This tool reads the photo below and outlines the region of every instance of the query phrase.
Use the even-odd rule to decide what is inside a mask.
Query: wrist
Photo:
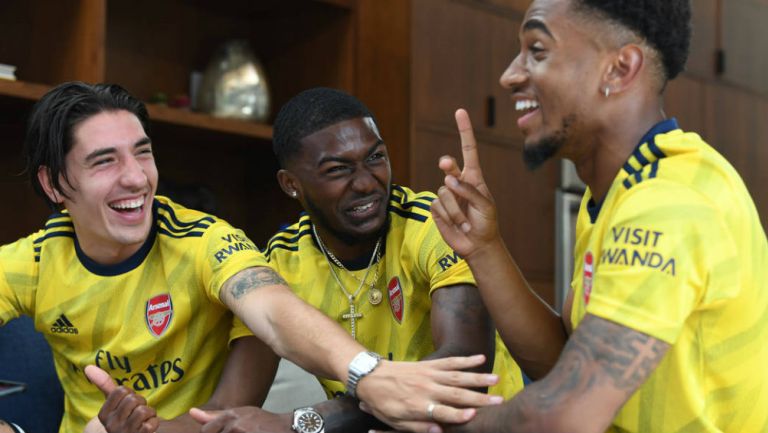
[[[302,407],[294,410],[291,419],[290,429],[294,432],[299,433],[325,433],[325,421],[322,415],[312,407]]]
[[[504,242],[500,235],[496,235],[490,240],[484,243],[469,254],[462,258],[471,266],[475,263],[481,263],[486,262],[490,259],[508,255],[508,251]]]
[[[374,352],[366,351],[362,351],[355,356],[350,362],[348,366],[348,373],[346,385],[348,395],[358,399],[357,390],[360,381],[373,372],[382,363],[382,357]]]

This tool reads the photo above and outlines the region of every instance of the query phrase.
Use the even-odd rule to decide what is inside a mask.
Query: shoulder
[[[215,226],[228,225],[226,222],[206,213],[184,207],[171,201],[168,197],[157,196],[154,203],[156,210],[156,222],[157,232],[160,238],[172,239],[193,238],[198,238],[202,237]]]
[[[403,219],[423,223],[432,219],[431,212],[431,203],[436,197],[434,193],[426,191],[420,192],[416,192],[406,187],[393,184],[390,197],[389,206],[389,212],[393,219]]]
[[[709,208],[715,210],[721,207],[713,197],[730,193],[733,178],[738,176],[727,161],[696,134],[676,129],[663,134],[659,134],[636,148],[618,174],[615,196],[616,204],[622,203],[621,209],[633,212],[682,209],[689,206]]]
[[[9,251],[10,248],[21,254],[25,254],[28,249],[32,248],[35,261],[38,263],[44,246],[47,252],[52,252],[55,254],[63,248],[71,250],[73,247],[73,241],[75,237],[74,225],[68,212],[65,211],[52,214],[48,217],[44,228],[32,234],[13,243],[3,247],[3,252]]]
[[[311,241],[312,237],[311,219],[303,212],[297,222],[275,233],[268,242],[264,254],[268,261],[272,261],[276,258],[290,255],[299,254],[301,241]]]

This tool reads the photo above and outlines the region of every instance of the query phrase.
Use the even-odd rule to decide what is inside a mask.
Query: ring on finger
[[[429,403],[428,407],[427,405],[426,413],[429,419],[434,420],[434,416],[433,413],[436,406],[437,405],[433,403]]]

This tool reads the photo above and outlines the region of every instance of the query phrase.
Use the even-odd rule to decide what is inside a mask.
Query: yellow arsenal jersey
[[[612,432],[768,432],[768,243],[751,197],[734,168],[696,134],[681,131],[673,119],[656,125],[646,136],[617,175],[603,203],[597,205],[587,191],[577,225],[572,322],[574,329],[587,313],[600,317],[668,342],[672,346],[662,362],[616,416]]]
[[[442,239],[431,217],[430,205],[435,196],[429,192],[416,193],[404,187],[393,185],[389,206],[389,226],[380,261],[372,264],[369,272],[367,262],[361,265],[364,269],[351,271],[361,280],[368,274],[369,283],[377,273],[375,286],[382,294],[380,303],[375,305],[370,302],[370,285],[362,286],[355,302],[355,314],[362,314],[356,321],[356,339],[367,348],[395,361],[417,361],[434,352],[430,318],[432,291],[456,284],[475,284],[469,266]],[[335,320],[350,332],[351,320],[343,316],[351,314],[349,302],[331,273],[329,265],[312,235],[312,221],[304,214],[297,223],[277,233],[269,242],[265,253],[271,267],[280,273],[297,295]],[[488,391],[509,398],[523,387],[521,372],[497,335],[494,372],[500,375],[501,383]],[[344,384],[320,378],[321,383],[330,398],[345,393]],[[336,266],[336,273],[349,292],[355,292],[360,286],[360,282]],[[232,335],[239,336],[249,333],[239,322]]]
[[[227,355],[227,343],[233,316],[218,300],[218,290],[228,278],[246,267],[263,264],[263,257],[242,232],[215,217],[181,207],[161,196],[154,201],[154,224],[146,243],[131,257],[118,265],[106,266],[91,261],[80,249],[70,216],[66,212],[52,215],[42,231],[0,248],[0,323],[24,314],[34,317],[36,329],[44,334],[53,351],[56,369],[65,393],[65,413],[60,432],[82,432],[87,421],[96,416],[105,399],[101,392],[86,379],[82,368],[92,363],[105,370],[119,383],[135,390],[164,418],[172,418],[184,413],[189,407],[206,402],[216,386]]]

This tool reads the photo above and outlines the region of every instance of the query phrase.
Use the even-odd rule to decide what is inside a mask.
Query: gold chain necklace
[[[371,261],[368,266],[369,268],[373,262],[373,255],[376,259],[376,266],[373,278],[369,284],[368,299],[372,305],[378,305],[382,300],[382,293],[379,289],[375,287],[379,277],[379,270],[381,262],[381,250],[380,245],[382,237],[380,237],[375,247]],[[367,270],[363,279],[361,279],[356,275],[346,268],[343,264],[330,250],[326,248],[325,253],[333,262],[335,264],[362,285],[364,285],[370,270]]]
[[[314,235],[318,242],[318,245],[328,264],[332,275],[340,288],[347,298],[349,303],[349,312],[342,315],[342,319],[350,321],[351,334],[354,340],[356,337],[356,320],[363,318],[363,313],[356,311],[355,302],[357,296],[365,285],[365,282],[370,272],[370,267],[372,266],[374,259],[378,258],[380,264],[380,256],[381,236],[377,241],[366,272],[362,280],[358,278],[343,266],[339,260],[326,248],[322,240],[317,232],[314,224],[312,224],[312,230]],[[336,272],[330,259],[337,265],[353,276],[360,284],[355,292],[351,293],[347,291]],[[378,276],[379,264],[377,263],[374,279],[371,285],[371,290],[377,290],[374,286]],[[379,291],[379,299],[377,303],[381,301],[381,294]]]

